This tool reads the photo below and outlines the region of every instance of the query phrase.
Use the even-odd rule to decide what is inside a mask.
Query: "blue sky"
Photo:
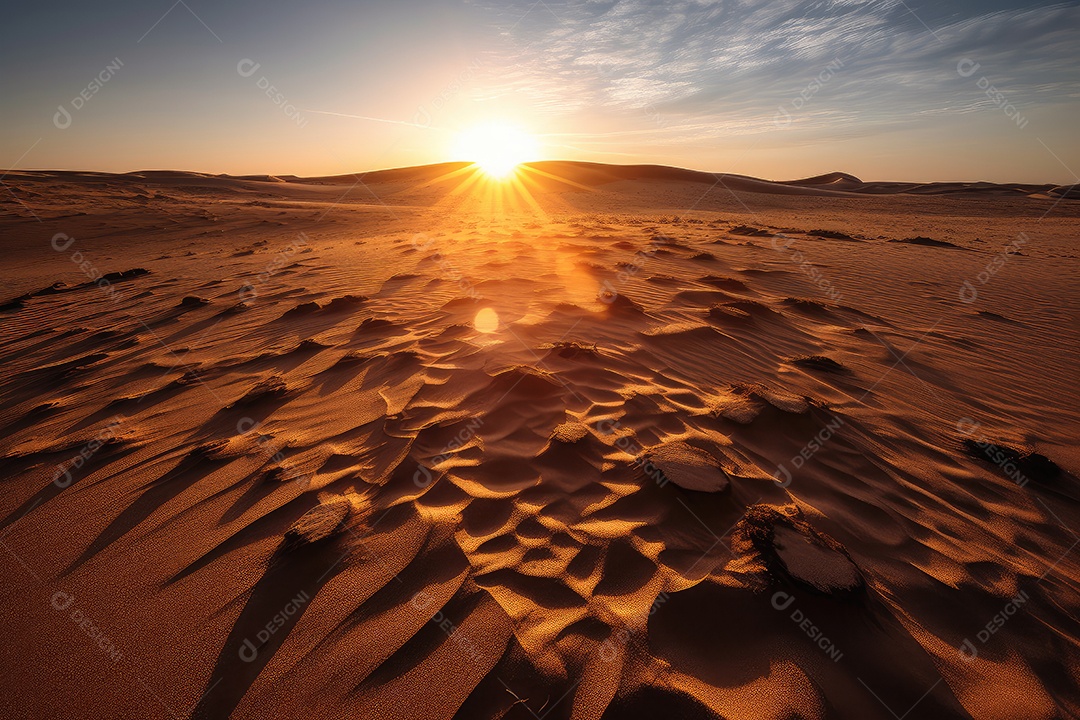
[[[124,171],[147,168],[179,168],[212,172],[326,174],[456,159],[454,138],[464,129],[498,119],[538,135],[544,157],[628,163],[652,162],[785,179],[841,169],[868,179],[1076,182],[1080,153],[1075,127],[1080,103],[1080,3],[859,0],[534,2],[447,1],[270,3],[247,0],[82,3],[65,0],[6,5],[0,13],[0,52],[3,56],[0,166]]]

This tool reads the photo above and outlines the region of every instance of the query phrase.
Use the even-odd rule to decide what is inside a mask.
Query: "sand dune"
[[[459,163],[328,178],[230,177],[159,170],[125,174],[10,171],[0,203],[6,294],[0,298],[0,457],[3,588],[5,717],[630,718],[1060,718],[1080,715],[1080,563],[1077,558],[1080,397],[1076,389],[1077,205],[1061,187],[975,183],[878,183],[839,173],[786,182],[671,168],[535,162],[519,190],[486,187]]]
[[[718,183],[737,191],[773,194],[900,194],[1004,196],[1013,197],[1041,194],[1072,197],[1077,193],[1073,186],[978,182],[867,182],[847,173],[835,172],[803,179],[776,181],[729,173],[717,173],[654,165],[615,165],[570,161],[540,161],[527,164],[538,172],[532,179],[548,189],[576,185],[596,187],[624,181],[669,182],[712,184]],[[123,182],[135,179],[155,183],[184,185],[212,181],[215,188],[243,187],[254,189],[261,188],[256,183],[273,183],[291,185],[354,185],[359,177],[367,186],[397,183],[426,184],[452,173],[469,169],[468,163],[452,162],[448,163],[372,171],[367,173],[302,178],[294,175],[253,175],[233,176],[170,170],[146,170],[117,175],[106,173],[58,171],[8,171],[6,175],[14,181],[51,183],[68,179],[83,184],[90,182]],[[541,178],[538,173],[554,176]]]

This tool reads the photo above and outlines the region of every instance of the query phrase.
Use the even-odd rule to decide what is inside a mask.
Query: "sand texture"
[[[1077,390],[1080,205],[1055,186],[866,182],[842,173],[785,183],[656,167],[546,162],[521,171],[519,183],[497,186],[457,164],[328,178],[230,177],[159,171],[123,175],[10,171],[0,201],[4,294],[0,298],[0,616],[6,629],[0,714],[6,718],[422,718],[426,719],[839,718],[1063,718],[1080,716],[1080,447],[1080,394]]]

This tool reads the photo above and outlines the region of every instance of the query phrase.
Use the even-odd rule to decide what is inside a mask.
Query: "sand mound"
[[[351,506],[346,498],[339,496],[322,499],[319,504],[307,512],[290,527],[284,534],[284,543],[286,548],[293,548],[318,542],[332,536],[340,527],[348,515]]]
[[[1018,471],[1024,478],[1018,481],[1026,483],[1028,478],[1044,483],[1054,482],[1061,474],[1061,468],[1046,456],[1030,450],[1017,449],[1002,443],[964,438],[962,442],[965,451],[971,456],[991,463],[1003,473],[1007,475]]]
[[[828,230],[812,230],[805,233],[808,235],[819,238],[839,240],[858,242],[859,240],[843,232]]]
[[[728,488],[729,481],[716,459],[707,452],[681,441],[672,441],[649,449],[644,456],[644,465],[646,474],[658,475],[657,482],[670,482],[684,489],[705,492],[720,492]]]
[[[737,530],[760,554],[769,571],[810,589],[832,596],[838,596],[856,592],[864,589],[864,579],[842,545],[830,537],[816,530],[808,523],[793,513],[786,513],[777,508],[764,505],[755,505],[748,509]]]
[[[1051,188],[1048,193],[1056,197],[1062,197],[1068,199],[1080,199],[1080,185],[1071,185],[1069,186],[1059,186]]]
[[[959,248],[956,244],[946,241],[934,239],[929,237],[921,236],[916,236],[903,239],[896,239],[890,240],[890,242],[922,246],[926,247]]]
[[[841,363],[833,359],[826,356],[816,355],[810,355],[792,358],[789,362],[795,365],[806,368],[823,372],[840,374],[849,372],[848,368]]]
[[[562,443],[572,444],[576,443],[585,438],[588,434],[588,428],[584,424],[576,422],[566,422],[557,426],[552,433],[552,439]]]

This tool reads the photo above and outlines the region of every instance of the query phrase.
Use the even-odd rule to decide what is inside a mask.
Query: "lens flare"
[[[474,319],[474,327],[478,332],[487,334],[495,332],[499,326],[499,318],[496,312],[490,308],[483,308],[477,314]]]
[[[504,179],[511,175],[519,164],[539,159],[539,147],[537,141],[527,133],[516,127],[501,123],[490,123],[474,127],[459,135],[456,153],[460,159],[474,162],[489,178]]]

